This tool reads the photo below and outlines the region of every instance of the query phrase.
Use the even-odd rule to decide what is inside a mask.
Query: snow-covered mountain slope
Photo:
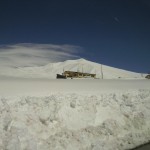
[[[65,71],[78,71],[86,73],[95,73],[97,78],[102,78],[102,74],[101,71],[103,72],[103,76],[105,79],[120,78],[143,78],[141,74],[116,68],[103,65],[93,62],[83,59],[78,59],[76,60],[69,60],[62,62],[52,63],[46,64],[48,65],[37,67],[25,67],[13,68],[13,69],[1,72],[1,75],[14,76],[18,77],[31,78],[52,78],[52,79],[56,78],[56,74],[62,74],[64,70]]]

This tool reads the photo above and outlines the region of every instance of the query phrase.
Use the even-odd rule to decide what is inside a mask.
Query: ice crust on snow
[[[110,150],[121,150],[130,149],[150,141],[150,90],[145,89],[143,90],[126,91],[119,92],[94,94],[70,93],[67,94],[61,93],[50,94],[46,96],[39,96],[41,97],[33,96],[7,97],[0,97],[0,150],[51,150]]]

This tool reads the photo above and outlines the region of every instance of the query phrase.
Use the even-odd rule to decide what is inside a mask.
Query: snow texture
[[[70,60],[63,62],[55,63],[51,63],[45,66],[37,67],[24,67],[7,69],[0,72],[0,150],[120,150],[131,149],[137,146],[150,142],[150,84],[149,80],[143,79],[145,77],[141,74],[114,68],[107,66],[91,62],[83,59],[78,60]],[[57,73],[62,73],[63,70],[80,71],[91,73],[96,73],[98,79],[50,80],[55,78]],[[103,70],[104,80],[101,80],[101,72]]]
[[[102,94],[102,93],[96,95],[92,94],[70,93],[66,94],[60,93],[50,94],[46,96],[31,96],[9,97],[0,97],[0,150],[75,150],[121,150],[130,149],[150,141],[150,90],[146,89],[144,90],[140,90],[116,92],[110,93],[110,92]]]

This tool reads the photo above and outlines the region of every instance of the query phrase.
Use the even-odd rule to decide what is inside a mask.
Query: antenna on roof
[[[77,72],[79,72],[79,64],[78,62]]]
[[[63,68],[63,75],[64,73],[64,66]]]

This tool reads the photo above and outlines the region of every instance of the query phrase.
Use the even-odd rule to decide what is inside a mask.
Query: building
[[[67,78],[96,78],[96,74],[85,73],[81,72],[69,71],[65,71],[62,75],[66,77]]]

